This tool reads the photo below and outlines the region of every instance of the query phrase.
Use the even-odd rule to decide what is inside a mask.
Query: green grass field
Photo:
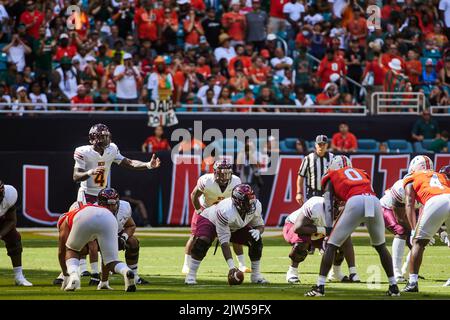
[[[57,261],[56,237],[52,228],[47,231],[22,231],[24,250],[23,257],[24,273],[35,286],[30,288],[13,286],[13,275],[9,259],[4,248],[0,248],[0,299],[231,299],[252,299],[256,300],[273,299],[307,299],[302,295],[316,280],[321,256],[317,252],[313,255],[309,255],[300,268],[301,285],[290,285],[285,282],[285,276],[289,263],[288,255],[290,248],[276,232],[272,232],[263,239],[265,244],[262,261],[262,271],[271,284],[262,286],[249,284],[249,275],[247,275],[243,285],[231,287],[227,283],[226,277],[228,268],[219,249],[214,257],[212,247],[199,270],[198,285],[192,287],[184,285],[184,276],[180,273],[184,256],[183,249],[187,236],[187,229],[162,230],[152,229],[138,231],[141,246],[139,273],[152,283],[145,286],[139,286],[136,293],[124,293],[123,288],[123,280],[117,275],[113,276],[110,281],[115,291],[98,291],[93,287],[88,287],[88,278],[83,278],[81,290],[69,293],[61,291],[59,287],[53,286],[52,281],[60,273]],[[370,265],[379,266],[378,256],[370,246],[367,236],[354,237],[357,266],[363,282],[359,284],[351,284],[331,283],[327,285],[326,297],[320,299],[450,299],[450,287],[441,287],[450,276],[450,252],[448,247],[441,245],[438,240],[435,246],[427,248],[420,274],[427,279],[420,281],[420,294],[404,294],[398,298],[384,297],[387,279],[382,272],[381,277],[382,282],[379,288],[370,289],[365,282],[370,275],[366,272]],[[390,246],[392,237],[387,239]],[[345,262],[343,270],[347,270]]]

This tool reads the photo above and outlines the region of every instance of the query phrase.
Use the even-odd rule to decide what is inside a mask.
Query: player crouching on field
[[[145,285],[150,283],[138,275],[138,268],[139,250],[140,248],[138,239],[134,235],[136,229],[136,225],[132,217],[131,218],[132,212],[129,202],[120,200],[120,206],[116,216],[118,224],[118,248],[125,251],[125,257],[128,267],[133,271],[136,284]],[[108,279],[109,272],[104,264],[102,264],[102,270],[101,281],[99,284],[97,289],[106,289],[111,290]]]
[[[370,178],[364,170],[353,168],[349,157],[338,155],[333,158],[325,175],[322,179],[325,203],[325,221],[327,227],[331,227],[333,223],[333,211],[335,200],[346,202],[343,212],[334,224],[332,231],[327,242],[326,248],[322,258],[318,280],[316,285],[304,295],[309,296],[324,296],[325,290],[326,277],[330,269],[337,251],[344,243],[358,226],[363,222],[367,227],[372,245],[376,250],[380,258],[383,267],[389,280],[389,288],[386,295],[392,296],[396,296],[400,295],[394,274],[392,260],[391,256],[385,244],[385,227],[380,202],[373,190]]]
[[[217,236],[221,245],[223,255],[230,269],[230,273],[238,271],[233,259],[230,247],[230,242],[249,246],[249,257],[251,261],[251,283],[263,284],[268,283],[263,277],[260,272],[260,261],[262,254],[263,245],[261,236],[264,231],[264,222],[261,216],[261,203],[257,200],[251,187],[247,184],[239,184],[233,188],[231,198],[224,199],[217,204],[203,210],[198,218],[191,254],[189,271],[184,282],[189,285],[196,284],[197,272],[201,262],[206,255],[212,243]]]
[[[118,227],[116,216],[120,205],[119,196],[116,190],[111,188],[105,188],[100,191],[98,195],[98,205],[92,204],[83,205],[79,208],[64,214],[58,221],[59,239],[59,260],[64,276],[64,280],[61,289],[68,291],[73,291],[81,287],[79,272],[79,261],[81,252],[90,241],[97,240],[99,246],[103,261],[108,271],[115,272],[123,275],[125,283],[125,291],[130,292],[136,291],[135,276],[132,270],[124,263],[118,260],[118,243],[117,239]]]
[[[16,229],[16,224],[17,220],[16,213],[16,206],[15,206],[18,196],[17,191],[12,185],[4,185],[2,181],[0,181],[0,238],[5,244],[7,254],[10,258],[13,266],[13,270],[15,277],[15,284],[19,286],[33,286],[24,276],[22,272],[22,250],[21,235]]]
[[[325,228],[325,221],[324,198],[316,196],[311,198],[300,208],[292,213],[286,218],[283,230],[284,239],[293,246],[289,255],[291,261],[291,265],[286,275],[286,282],[293,284],[300,283],[298,272],[298,265],[306,259],[309,250],[312,244],[316,248],[322,248],[324,243],[324,237],[329,234],[332,228]],[[338,250],[333,263],[334,275],[339,278],[343,282],[360,282],[354,263],[349,267],[350,271],[350,277],[344,276],[341,271],[340,267],[344,259],[344,252],[348,247],[352,248],[350,237],[344,243],[342,247]]]

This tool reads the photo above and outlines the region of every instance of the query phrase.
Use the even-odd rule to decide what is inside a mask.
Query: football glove
[[[127,250],[128,248],[127,242],[128,238],[128,234],[124,233],[123,233],[118,236],[118,244],[119,250]]]
[[[261,232],[257,229],[253,229],[249,230],[249,232],[255,241],[257,241],[261,239]]]

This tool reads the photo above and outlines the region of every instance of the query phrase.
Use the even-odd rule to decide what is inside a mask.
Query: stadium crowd
[[[364,104],[367,93],[378,91],[401,92],[425,92],[428,105],[448,105],[450,95],[450,1],[422,0],[387,1],[373,0],[360,1],[352,0],[131,0],[7,0],[0,3],[0,48],[2,52],[0,63],[0,109],[19,109],[42,110],[54,108],[46,103],[72,103],[72,110],[92,110],[95,104],[122,103],[143,105],[150,100],[172,99],[178,108],[188,104],[203,105],[202,110],[209,110],[210,105],[218,105],[215,111],[231,110],[249,112],[247,105],[258,105],[257,111],[308,111],[312,105],[346,106]],[[381,19],[373,19],[367,8],[372,5],[380,7]],[[292,109],[270,109],[264,105],[293,105]],[[317,110],[321,112],[333,111],[332,107]],[[97,106],[96,110],[107,110],[108,106]],[[339,112],[348,112],[352,109],[341,108]]]

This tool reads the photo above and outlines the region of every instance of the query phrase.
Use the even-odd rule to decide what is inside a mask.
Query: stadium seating
[[[429,150],[430,145],[433,140],[431,139],[426,139],[421,142],[415,142],[414,145],[415,152],[422,153],[431,153],[433,152]]]
[[[380,149],[379,148],[380,143],[377,141],[373,139],[358,139],[358,152],[376,152]]]
[[[287,138],[281,141],[280,142],[280,151],[285,152],[295,152],[296,150],[296,143],[297,139],[295,138]]]
[[[413,152],[413,148],[411,143],[405,140],[401,139],[391,139],[386,141],[386,142],[391,153],[396,153],[394,152],[401,153],[411,153]]]

